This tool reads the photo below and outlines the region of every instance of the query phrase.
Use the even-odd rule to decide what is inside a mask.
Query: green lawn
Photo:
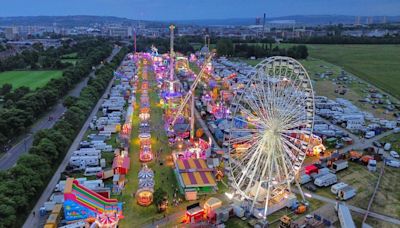
[[[14,89],[22,86],[26,86],[32,88],[30,89],[35,89],[44,85],[51,79],[54,78],[58,78],[62,76],[62,71],[52,70],[48,70],[50,71],[8,71],[0,73],[0,86],[1,86],[6,83],[11,83]]]
[[[315,58],[315,53],[310,51],[314,49],[310,47],[309,51],[314,57],[310,57],[305,60],[300,60],[300,62],[306,69],[311,79],[315,81],[313,85],[317,95],[325,96],[331,99],[341,97],[349,100],[362,109],[372,113],[377,117],[388,119],[392,119],[394,118],[391,113],[385,113],[384,105],[374,105],[377,107],[372,109],[372,104],[360,102],[359,100],[365,98],[366,94],[364,90],[366,89],[365,84],[361,84],[356,81],[346,84],[348,91],[344,96],[334,92],[338,86],[331,80],[339,75],[344,68],[348,73],[353,73],[339,62],[334,64],[328,60],[324,60],[319,58]],[[318,75],[329,70],[334,74],[328,79],[321,79]],[[243,61],[253,66],[257,65],[262,59],[253,60],[240,58]],[[393,83],[387,83],[393,86],[397,90],[394,92],[400,93],[400,82],[392,79]],[[384,81],[391,81],[386,77],[380,76],[380,77],[377,76],[373,79]],[[365,79],[364,74],[354,73],[357,77]],[[400,71],[400,66],[396,66],[398,70],[393,70],[392,76],[393,75]],[[382,70],[379,72],[384,72],[385,64],[378,66]],[[370,83],[378,87],[379,87],[378,83],[372,82]],[[310,45],[315,46],[329,46],[327,45]],[[290,44],[282,44],[286,47]],[[397,75],[400,81],[400,74]],[[368,48],[369,45],[363,45]],[[389,88],[384,91],[388,92]]]
[[[316,44],[307,44],[309,56],[313,58],[320,59],[344,68],[345,70],[370,83],[399,99],[400,99],[400,45],[338,45]],[[291,44],[283,43],[278,45],[280,47],[287,48],[298,44]],[[251,65],[256,65],[260,60],[244,60]],[[247,44],[250,45],[262,45],[258,43]],[[273,43],[273,47],[277,46]]]
[[[134,196],[134,195],[138,188],[138,180],[137,176],[141,166],[139,159],[139,142],[138,135],[139,117],[138,119],[139,102],[135,105],[134,116],[132,126],[131,145],[130,149],[131,167],[128,173],[127,178],[128,182],[119,199],[120,201],[124,202],[123,212],[125,217],[119,224],[122,227],[139,227],[152,222],[154,220],[158,220],[162,218],[163,214],[158,213],[155,205],[153,204],[148,207],[143,207],[138,205]],[[152,137],[151,144],[153,152],[156,153],[160,148],[164,149],[161,158],[164,162],[163,164],[157,163],[154,160],[147,165],[155,172],[155,189],[160,187],[168,193],[169,202],[172,203],[173,191],[177,186],[177,182],[173,170],[173,164],[171,156],[170,157],[171,150],[169,146],[167,137],[163,129],[162,108],[158,105],[159,101],[157,92],[152,88],[156,88],[153,72],[149,71],[149,81],[150,85],[148,90],[151,107],[151,112],[150,125],[153,129],[151,133]],[[166,213],[168,215],[184,209],[187,205],[193,202],[187,202],[181,204],[177,207],[170,206]],[[140,91],[138,91],[136,95],[136,100],[140,101]],[[139,68],[139,76],[141,82],[141,76],[142,74]],[[139,84],[138,88],[140,88],[140,82]]]
[[[400,45],[307,45],[310,56],[315,58],[319,58],[342,67],[347,71],[354,74],[360,78],[369,82],[400,99]]]

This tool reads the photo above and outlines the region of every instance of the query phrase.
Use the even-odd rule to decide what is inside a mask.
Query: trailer
[[[347,186],[339,190],[337,194],[339,199],[342,200],[347,200],[355,196],[356,195],[356,191],[353,187],[349,186]]]
[[[343,188],[348,186],[348,184],[342,182],[338,182],[340,183],[337,183],[331,186],[331,192],[336,195],[339,193],[337,192]]]
[[[105,151],[109,152],[112,151],[112,145],[109,145],[103,142],[97,142],[99,143],[94,143],[93,146],[95,148],[98,150]]]
[[[348,168],[348,161],[346,160],[338,160],[334,162],[333,161],[332,166],[330,171],[333,173],[337,173],[337,172],[345,169]]]
[[[84,168],[87,166],[95,166],[99,164],[99,157],[95,156],[72,156],[70,159],[69,164],[75,166],[80,166],[78,167]]]
[[[299,184],[303,185],[304,184],[308,183],[312,180],[311,176],[307,174],[304,174],[300,176],[299,180]]]
[[[89,167],[85,169],[84,176],[93,176],[98,175],[96,174],[102,171],[102,168],[100,167]]]
[[[83,184],[86,187],[92,190],[96,189],[97,188],[104,188],[104,184],[103,180],[86,180],[88,181],[84,181]]]
[[[335,174],[329,173],[315,179],[314,184],[319,187],[326,187],[331,185],[337,182],[337,176]]]
[[[92,147],[89,147],[85,148],[81,148],[78,150],[76,151],[90,151],[88,152],[93,151],[98,151],[94,148]]]
[[[322,168],[317,170],[319,171],[316,173],[312,173],[311,176],[314,180],[318,178],[319,177],[326,175],[326,174],[330,173],[330,169],[328,168]]]
[[[340,223],[341,227],[350,228],[356,228],[355,224],[352,218],[352,216],[348,207],[343,204],[339,203],[337,203],[335,209],[337,210],[338,216]]]
[[[99,158],[101,158],[101,154],[100,150],[77,150],[72,153],[72,156],[82,157],[83,156],[95,156]]]

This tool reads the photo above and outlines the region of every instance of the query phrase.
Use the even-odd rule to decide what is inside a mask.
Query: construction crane
[[[208,63],[209,63],[214,55],[214,52],[213,52],[209,54],[209,55],[204,61],[203,65],[200,71],[195,80],[192,84],[189,90],[185,96],[176,114],[176,115],[170,124],[169,129],[171,131],[173,131],[173,127],[180,116],[181,116],[184,109],[190,98],[192,98],[191,111],[191,126],[190,124],[191,130],[190,135],[190,139],[193,140],[194,136],[194,93],[197,86],[203,76]]]

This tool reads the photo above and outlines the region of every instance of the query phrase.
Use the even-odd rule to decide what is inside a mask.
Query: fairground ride
[[[194,106],[195,90],[197,86],[204,76],[206,70],[208,65],[211,61],[213,56],[214,56],[214,52],[208,55],[208,56],[205,60],[201,69],[199,73],[196,77],[189,90],[185,96],[178,109],[175,116],[171,122],[169,128],[169,130],[173,132],[175,123],[176,123],[178,119],[182,117],[183,113],[184,110],[190,99],[191,99],[190,110],[190,140],[193,141],[194,137],[194,118],[195,120],[194,113]]]
[[[241,202],[247,202],[246,207],[252,214],[255,210],[267,222],[267,215],[273,212],[276,205],[288,198],[291,193],[291,185],[299,171],[306,156],[312,136],[315,109],[313,88],[308,74],[303,66],[297,61],[291,58],[278,56],[268,58],[258,64],[249,76],[249,81],[242,92],[236,94],[231,104],[232,120],[230,126],[230,132],[228,141],[229,149],[229,164],[227,168],[230,185],[233,190],[232,197],[236,197]],[[296,183],[304,200],[300,186]]]

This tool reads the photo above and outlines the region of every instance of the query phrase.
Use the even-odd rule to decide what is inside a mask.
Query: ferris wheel
[[[268,58],[258,64],[253,72],[249,74],[249,80],[242,90],[238,91],[231,104],[232,120],[230,124],[230,129],[228,142],[229,146],[229,164],[228,168],[230,185],[234,189],[234,194],[247,202],[251,212],[256,208],[261,208],[264,218],[266,218],[268,210],[274,200],[276,201],[283,197],[287,197],[290,192],[291,184],[298,173],[306,156],[306,151],[309,147],[309,139],[311,138],[314,119],[314,96],[311,81],[304,67],[297,61],[288,57],[277,56]]]

